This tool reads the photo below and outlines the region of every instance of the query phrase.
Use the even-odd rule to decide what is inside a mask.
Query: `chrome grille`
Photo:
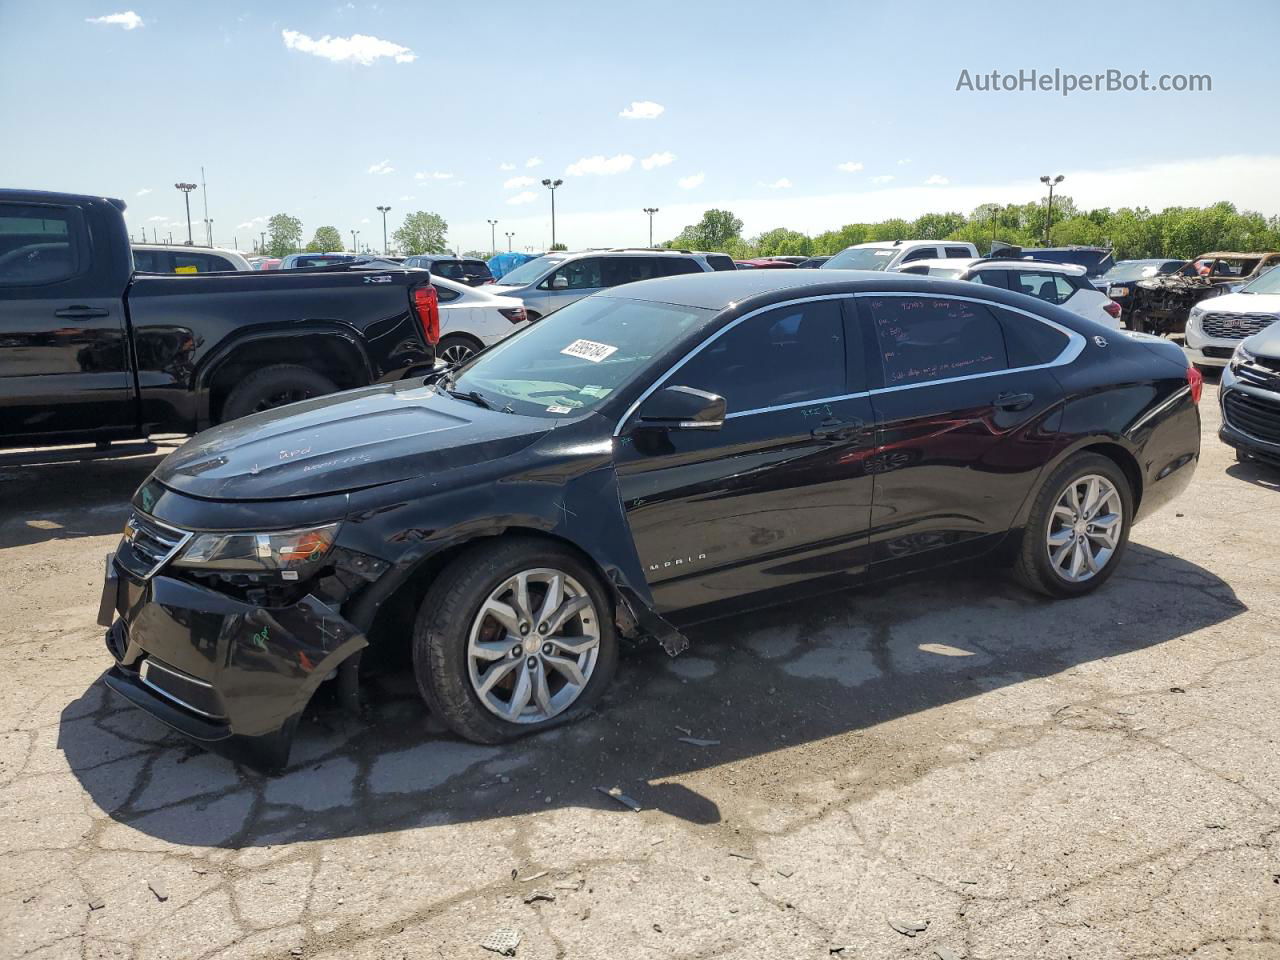
[[[1280,362],[1258,358],[1250,362],[1237,364],[1233,369],[1236,376],[1242,383],[1280,393]]]
[[[191,533],[169,526],[135,510],[130,515],[124,529],[124,540],[143,568],[145,577],[151,577],[181,549],[190,537]]]
[[[1235,390],[1230,390],[1225,393],[1223,403],[1224,417],[1231,426],[1252,437],[1270,443],[1280,444],[1280,401],[1273,401]]]
[[[1206,336],[1218,339],[1243,339],[1261,331],[1279,319],[1276,315],[1261,313],[1241,313],[1207,312],[1201,317],[1201,328]]]

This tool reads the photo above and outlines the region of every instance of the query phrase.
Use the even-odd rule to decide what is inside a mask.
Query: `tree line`
[[[873,223],[853,223],[811,236],[782,226],[749,238],[742,237],[743,222],[728,210],[708,209],[698,223],[687,226],[665,247],[724,252],[737,259],[783,255],[826,256],[858,243],[907,239],[959,240],[972,242],[981,252],[988,252],[993,240],[1028,247],[1045,245],[1047,225],[1049,246],[1081,245],[1110,247],[1116,259],[1153,258],[1188,259],[1213,250],[1257,251],[1280,250],[1280,216],[1267,217],[1255,211],[1242,211],[1226,201],[1203,207],[1168,207],[1157,213],[1144,207],[1080,211],[1069,196],[1054,196],[1051,224],[1047,205],[1041,201],[1022,204],[983,204],[967,215],[959,212],[929,213],[913,220],[895,218]]]
[[[299,252],[336,252],[346,249],[341,232],[336,227],[328,225],[318,227],[311,241],[303,245],[303,225],[301,220],[285,213],[279,213],[268,219],[264,253],[273,257],[280,257]],[[395,249],[405,255],[411,255],[446,252],[447,222],[438,214],[426,211],[418,211],[407,215],[391,236]],[[368,246],[377,252],[378,243],[368,242]]]

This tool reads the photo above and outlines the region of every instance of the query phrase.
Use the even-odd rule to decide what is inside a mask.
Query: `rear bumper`
[[[318,685],[333,674],[339,664],[367,644],[364,635],[337,612],[310,594],[286,607],[259,607],[184,580],[163,576],[141,580],[109,560],[99,619],[113,619],[105,640],[114,662],[104,681],[111,690],[194,741],[261,770],[276,771],[287,763],[293,729]]]

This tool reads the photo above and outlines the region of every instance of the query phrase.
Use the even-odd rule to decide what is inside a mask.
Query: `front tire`
[[[1113,574],[1127,547],[1134,509],[1133,493],[1128,478],[1114,461],[1097,453],[1075,454],[1055,470],[1043,484],[1033,504],[1015,566],[1015,574],[1027,588],[1048,596],[1063,598],[1081,596],[1097,589]]]
[[[454,561],[433,583],[420,607],[414,631],[413,662],[418,688],[431,710],[457,735],[477,743],[502,743],[580,718],[599,700],[615,672],[619,650],[610,600],[595,573],[567,548],[532,538],[503,538],[473,547]]]

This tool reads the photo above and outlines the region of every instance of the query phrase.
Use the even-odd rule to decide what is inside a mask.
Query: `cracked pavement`
[[[454,740],[424,712],[409,678],[389,673],[366,685],[367,717],[349,720],[325,697],[305,717],[287,774],[267,779],[194,747],[106,692],[98,679],[109,661],[95,619],[103,555],[115,545],[129,495],[157,458],[0,469],[0,956],[40,958],[488,958],[479,943],[498,927],[520,931],[517,957],[844,958],[1272,958],[1280,956],[1280,712],[1280,471],[1239,463],[1217,439],[1216,389],[1206,385],[1203,459],[1190,492],[1137,527],[1123,569],[1095,596],[1053,604],[1028,595],[997,572],[960,569],[699,627],[688,654],[672,661],[655,647],[625,653],[616,682],[597,713],[582,723],[507,747],[481,747]],[[644,807],[638,814],[595,788],[618,788]]]

